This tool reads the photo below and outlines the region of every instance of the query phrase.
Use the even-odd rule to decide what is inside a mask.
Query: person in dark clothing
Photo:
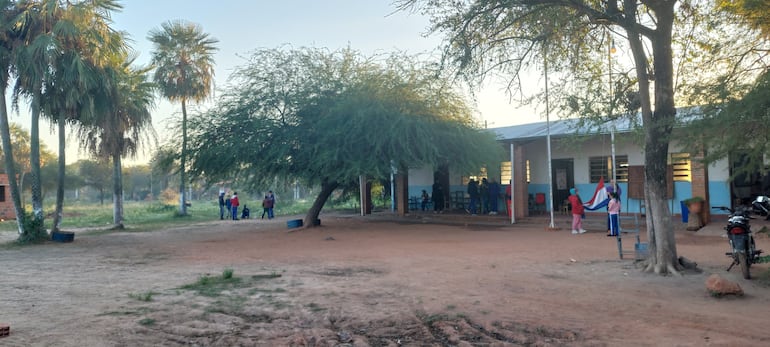
[[[489,188],[487,178],[483,178],[479,186],[479,193],[481,205],[480,209],[482,214],[485,214],[489,212]]]
[[[489,215],[498,215],[498,201],[500,193],[500,185],[493,178],[489,184],[488,192],[489,210]]]
[[[274,201],[275,200],[268,195],[266,195],[263,200],[262,204],[263,208],[263,212],[261,218],[262,219],[264,219],[265,215],[267,215],[269,220],[273,218],[271,211],[273,207]]]
[[[467,212],[473,215],[477,215],[477,207],[479,200],[479,190],[478,183],[474,179],[470,179],[468,186],[467,191],[470,197],[469,208],[468,206]]]
[[[434,213],[442,213],[444,206],[444,195],[443,190],[439,182],[434,182],[432,189],[431,198],[434,204]]]
[[[220,220],[223,220],[225,215],[226,202],[225,201],[225,194],[224,190],[220,190],[218,200],[220,211]]]
[[[249,219],[250,217],[250,210],[245,204],[241,214],[241,219]]]
[[[428,207],[428,203],[430,202],[430,198],[426,190],[422,190],[421,197],[421,210],[423,211],[427,211]]]

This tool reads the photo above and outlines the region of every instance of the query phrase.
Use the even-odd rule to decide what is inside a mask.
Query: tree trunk
[[[21,200],[19,185],[16,180],[16,175],[12,147],[5,95],[7,85],[7,81],[0,81],[2,85],[0,89],[0,115],[0,138],[2,142],[2,147],[4,158],[5,172],[7,173],[11,196],[14,206],[16,217],[18,232],[20,235],[24,233],[23,225],[24,225],[25,212]]]
[[[119,155],[113,155],[113,220],[115,229],[123,229],[123,192],[122,179],[121,156]]]
[[[66,141],[65,132],[65,119],[63,113],[59,115],[58,124],[59,155],[58,162],[57,183],[56,204],[54,217],[52,231],[59,231],[61,222],[63,217],[63,210],[64,188],[66,164],[65,157],[65,149]]]
[[[660,274],[679,273],[680,267],[678,261],[670,210],[667,203],[667,167],[668,149],[676,113],[674,101],[673,74],[673,55],[671,47],[674,12],[674,1],[667,2],[663,1],[650,4],[658,19],[655,32],[649,37],[652,46],[655,102],[655,110],[651,112],[651,106],[642,109],[645,138],[645,192],[648,209],[647,214],[649,249],[649,256],[647,270]],[[641,82],[649,79],[646,71],[640,71],[637,61],[637,76],[640,81],[640,91],[643,86]],[[643,103],[649,103],[649,97]],[[645,90],[649,92],[648,85]]]
[[[317,219],[325,203],[334,190],[338,187],[338,183],[334,182],[328,183],[324,182],[321,186],[321,190],[310,209],[308,211],[303,222],[304,226],[308,228],[314,227],[317,225],[314,223]]]
[[[187,140],[187,122],[186,101],[183,97],[182,102],[182,146],[180,158],[181,165],[180,172],[180,186],[179,190],[180,198],[180,214],[183,216],[187,215],[187,209],[185,195],[185,183],[186,177],[185,172],[186,162]]]
[[[42,227],[44,218],[43,211],[43,206],[41,178],[40,149],[39,123],[40,113],[40,102],[42,98],[41,91],[37,88],[35,89],[31,104],[32,108],[31,117],[30,144],[31,184],[33,218],[39,222]]]

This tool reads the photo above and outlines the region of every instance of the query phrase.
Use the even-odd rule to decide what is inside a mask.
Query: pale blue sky
[[[149,62],[152,47],[147,38],[148,32],[167,21],[180,19],[200,24],[205,32],[219,40],[219,50],[215,56],[216,86],[225,87],[227,78],[233,69],[244,62],[243,57],[256,48],[273,48],[282,45],[324,47],[333,50],[349,46],[366,54],[398,50],[413,53],[437,53],[442,38],[436,35],[425,37],[430,21],[418,14],[396,11],[390,0],[287,0],[281,1],[251,0],[205,0],[125,0],[123,12],[113,14],[114,28],[129,33],[134,48],[139,54],[138,63]],[[539,121],[540,117],[529,109],[518,109],[511,104],[499,85],[490,82],[478,95],[478,120],[487,121],[489,127],[495,127]],[[162,142],[167,135],[167,120],[180,112],[180,106],[161,101],[153,112],[153,122]],[[51,149],[56,149],[55,134],[47,134],[48,127],[41,126],[43,138]],[[69,141],[67,163],[79,159],[75,141]],[[29,128],[29,118],[12,115],[11,122],[20,122],[24,128]],[[144,148],[148,156],[154,149]],[[145,161],[147,157],[139,157],[137,161]]]

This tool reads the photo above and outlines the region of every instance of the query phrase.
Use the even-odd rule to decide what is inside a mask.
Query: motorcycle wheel
[[[749,267],[748,258],[746,253],[738,253],[738,260],[741,271],[744,279],[751,279]]]

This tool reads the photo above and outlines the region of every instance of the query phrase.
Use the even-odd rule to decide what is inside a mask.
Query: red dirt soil
[[[702,232],[677,231],[677,253],[697,263],[702,272],[688,271],[682,276],[660,276],[640,271],[631,254],[619,260],[615,238],[605,237],[601,216],[590,217],[586,234],[570,235],[566,217],[558,217],[562,231],[546,231],[546,218],[528,218],[511,227],[502,217],[426,215],[358,217],[334,214],[322,216],[323,227],[286,232],[286,219],[221,221],[147,233],[78,234],[74,243],[0,249],[0,322],[11,325],[10,336],[0,338],[1,346],[520,346],[733,346],[770,345],[770,335],[764,321],[770,311],[770,290],[763,280],[742,280],[739,270],[725,271],[730,261],[724,254],[728,247],[716,221]],[[703,284],[712,272],[739,283],[745,292],[744,297],[711,297]],[[227,267],[239,281],[212,294],[181,287],[197,282],[202,275],[220,276]],[[770,249],[766,234],[757,237],[758,248]],[[755,276],[767,271],[767,263],[751,267]],[[630,237],[624,240],[625,250],[634,250]]]

